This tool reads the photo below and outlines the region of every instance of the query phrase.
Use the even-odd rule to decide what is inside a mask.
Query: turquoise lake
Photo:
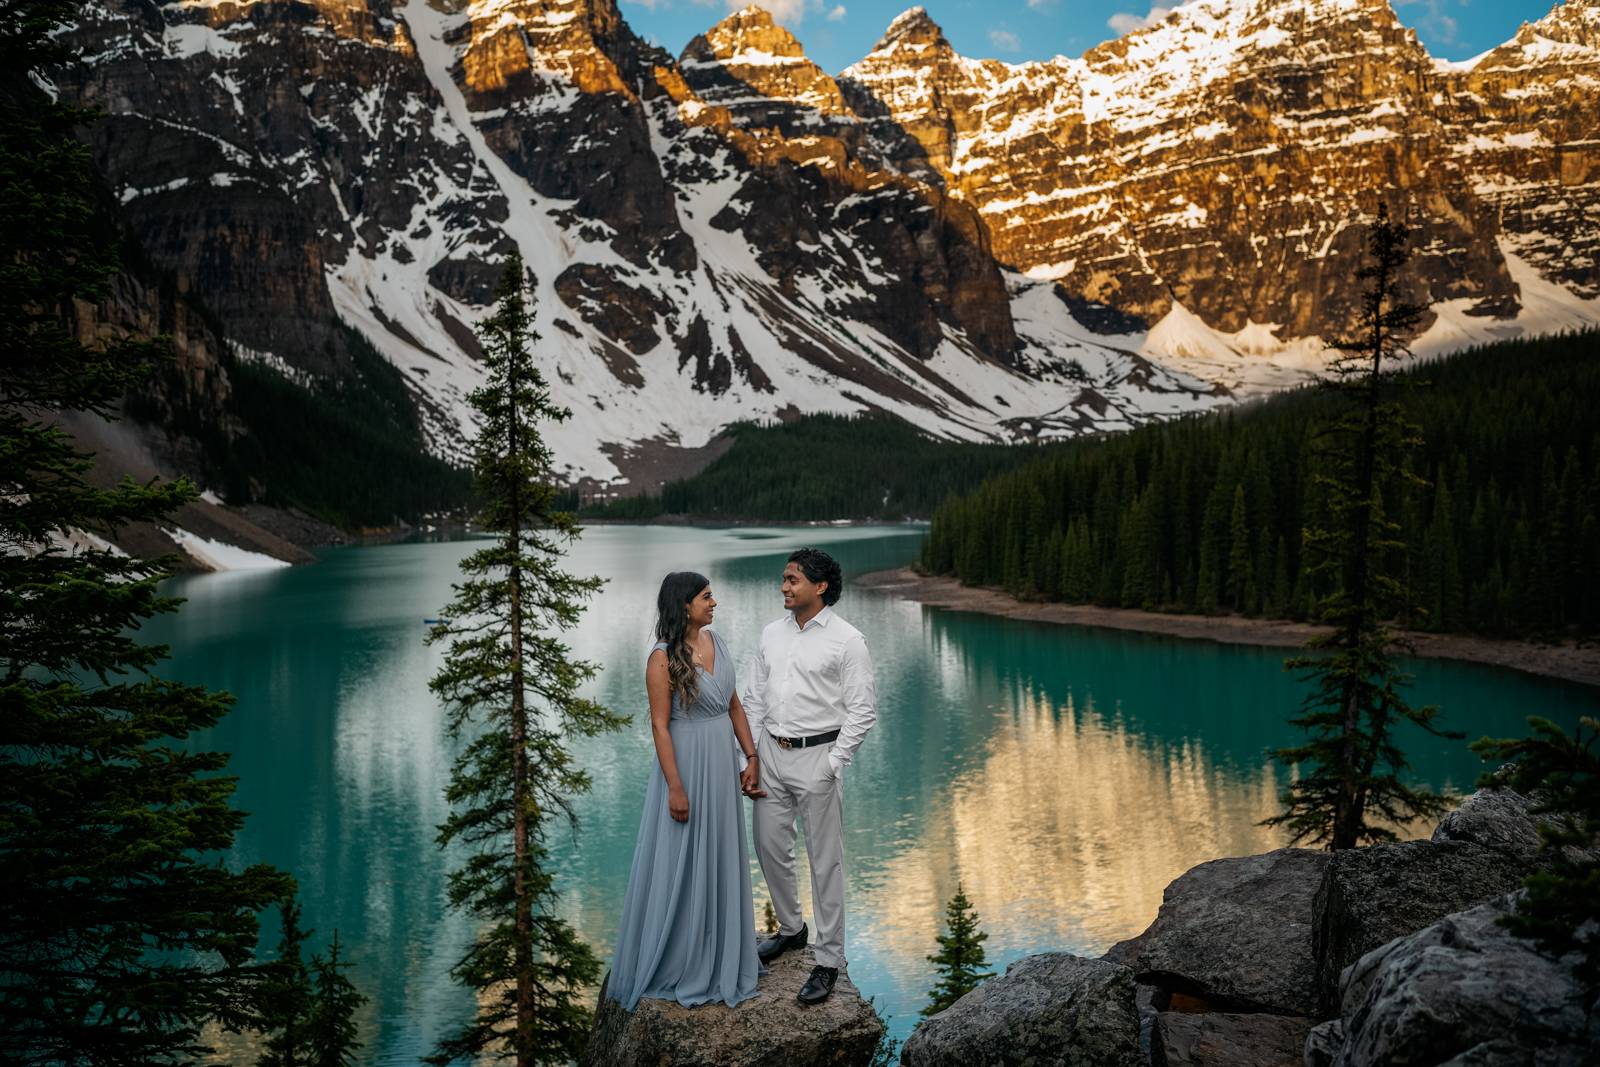
[[[588,530],[569,558],[570,570],[609,579],[569,638],[577,653],[604,666],[593,693],[635,721],[627,731],[574,746],[595,784],[578,805],[580,828],[553,838],[566,913],[603,958],[609,956],[653,753],[642,681],[657,585],[670,569],[706,572],[719,602],[717,624],[743,673],[760,627],[783,612],[777,584],[787,552],[806,543],[828,548],[844,565],[847,588],[837,610],[866,634],[877,668],[879,720],[845,779],[848,972],[904,1038],[925,1002],[944,904],[961,881],[981,918],[992,968],[1044,949],[1095,955],[1150,923],[1167,882],[1200,861],[1278,848],[1285,837],[1256,823],[1273,812],[1284,775],[1266,753],[1298,738],[1286,721],[1297,709],[1303,685],[1281,667],[1285,651],[949,613],[850,587],[850,575],[906,564],[918,551],[922,527],[702,529],[602,525]],[[168,590],[188,599],[178,614],[152,621],[145,635],[173,647],[162,675],[232,691],[236,710],[194,746],[232,751],[238,806],[250,813],[231,860],[273,862],[297,876],[317,949],[337,927],[369,1003],[360,1016],[363,1064],[413,1064],[472,1011],[472,998],[447,976],[472,930],[443,906],[449,858],[434,843],[452,751],[427,683],[443,650],[425,647],[423,619],[440,613],[471,540],[335,549],[313,566],[173,579]],[[1441,704],[1444,726],[1476,736],[1523,734],[1529,713],[1571,724],[1579,714],[1600,714],[1600,690],[1470,664],[1414,660],[1413,701]],[[1417,778],[1438,788],[1469,790],[1480,766],[1465,744],[1414,732],[1406,738]],[[767,896],[751,852],[757,914]]]

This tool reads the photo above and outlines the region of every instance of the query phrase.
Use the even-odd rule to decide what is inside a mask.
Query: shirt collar
[[[797,632],[814,625],[825,628],[833,617],[832,607],[825,604],[805,627],[800,626],[795,615],[791,612],[789,616],[792,626]]]

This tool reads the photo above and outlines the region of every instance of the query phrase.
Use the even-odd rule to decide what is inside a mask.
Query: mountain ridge
[[[631,455],[704,446],[726,423],[799,411],[889,411],[943,437],[1009,439],[1106,431],[1201,409],[1305,379],[1342,305],[1312,300],[1360,254],[1360,196],[1344,191],[1315,212],[1294,199],[1286,173],[1365,188],[1406,152],[1448,179],[1436,190],[1408,177],[1401,196],[1424,215],[1422,295],[1439,313],[1425,351],[1598,317],[1593,259],[1585,265],[1600,159],[1572,135],[1595,91],[1589,3],[1561,9],[1568,86],[1507,51],[1491,71],[1439,71],[1407,30],[1379,42],[1397,54],[1354,75],[1326,59],[1369,113],[1387,77],[1409,106],[1424,82],[1444,94],[1425,116],[1369,123],[1355,145],[1299,152],[1271,140],[1289,79],[1233,70],[1229,84],[1259,92],[1238,107],[1232,155],[1194,182],[1171,129],[1141,134],[1142,111],[1095,90],[1132,77],[1125,58],[1187,24],[1192,34],[1270,4],[1193,2],[1155,26],[1074,59],[1019,66],[943,53],[927,74],[867,62],[880,51],[948,47],[925,9],[902,13],[870,55],[835,77],[819,70],[788,31],[751,7],[718,22],[675,57],[638,39],[611,0],[512,0],[135,4],[98,0],[72,35],[89,62],[56,78],[55,89],[112,113],[92,137],[97,159],[151,257],[207,297],[243,357],[317,376],[342,374],[341,321],[361,331],[406,375],[431,451],[458,457],[471,426],[462,398],[477,380],[471,324],[486,313],[500,257],[515,243],[528,261],[552,388],[581,416],[551,434],[567,476],[600,484],[630,481]],[[1470,166],[1440,149],[1473,93],[1490,147],[1471,142]],[[1529,274],[1541,281],[1539,323],[1519,295]],[[1542,94],[1539,116],[1521,114],[1506,92]],[[1388,4],[1321,1],[1334,16]],[[1517,55],[1548,51],[1535,28]],[[1259,238],[1299,227],[1299,246]],[[1259,227],[1217,222],[1248,208]],[[1107,144],[1111,179],[1094,169]]]

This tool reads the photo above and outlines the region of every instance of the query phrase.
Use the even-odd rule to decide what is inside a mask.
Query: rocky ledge
[[[1557,959],[1506,930],[1498,921],[1511,909],[1512,894],[1452,915],[1365,954],[1342,974],[1340,1017],[1321,1024],[1307,1043],[1303,1061],[1308,1067],[1360,1067],[1383,1064],[1448,1065],[1452,1067],[1584,1067],[1600,1062],[1600,1007],[1575,975],[1576,954]]]
[[[1152,1067],[1370,1067],[1387,1064],[1447,1067],[1524,1067],[1600,1063],[1600,1003],[1589,1003],[1569,958],[1555,959],[1497,925],[1522,879],[1543,861],[1529,800],[1508,790],[1477,792],[1444,820],[1431,839],[1330,853],[1293,848],[1200,864],[1172,882],[1150,927],[1093,961],[1057,952],[1028,957],[919,1026],[903,1048],[904,1067],[968,1067],[975,1064],[1148,1064]]]
[[[804,1006],[796,998],[814,964],[810,948],[798,953],[787,953],[768,966],[768,973],[759,980],[757,996],[734,1007],[718,1004],[686,1008],[672,1001],[643,1000],[629,1013],[602,992],[596,1023],[580,1061],[581,1067],[824,1067],[863,1067],[870,1063],[886,1027],[843,971],[832,995],[820,1005]]]
[[[1139,1018],[1132,972],[1125,967],[1101,960],[1089,960],[1060,952],[1025,957],[919,1026],[903,1046],[902,1067],[966,1067],[970,1065],[1051,1064],[1066,1067],[1140,1067]]]

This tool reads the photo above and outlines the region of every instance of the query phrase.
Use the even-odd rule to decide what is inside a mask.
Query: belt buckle
[[[793,747],[791,740],[788,738],[777,738],[777,741],[780,747],[787,750]]]

